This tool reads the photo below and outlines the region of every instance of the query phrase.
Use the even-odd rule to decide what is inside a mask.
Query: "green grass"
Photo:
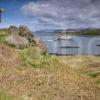
[[[95,78],[99,76],[100,76],[100,72],[91,72],[87,74],[90,75],[88,76]]]
[[[15,97],[7,95],[1,92],[0,93],[0,100],[18,100],[16,99],[15,98]]]
[[[41,54],[38,48],[34,47],[28,47],[30,48],[26,48],[22,50],[19,52],[19,56],[21,57],[22,63],[23,65],[28,66],[30,65],[31,66],[34,68],[44,68],[48,66],[50,60],[50,56],[48,54],[46,55],[41,55]]]
[[[94,83],[99,84],[100,84],[100,80],[98,80]]]
[[[10,34],[8,29],[4,28],[5,29],[0,29],[0,35],[5,36],[9,35]]]
[[[0,43],[4,43],[5,39],[5,37],[4,36],[0,36]]]
[[[10,34],[8,29],[0,29],[0,43],[4,43],[5,39],[5,36],[8,36]]]
[[[90,77],[94,82],[95,84],[99,86],[100,82],[100,71],[94,71],[90,72],[91,71],[87,72],[84,72],[86,73],[82,72],[80,72],[85,74],[85,75]]]

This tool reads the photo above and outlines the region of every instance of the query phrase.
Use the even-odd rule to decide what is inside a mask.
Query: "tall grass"
[[[5,37],[9,35],[10,34],[8,29],[0,29],[0,43],[4,43],[5,39]]]
[[[43,68],[47,67],[49,63],[50,57],[47,53],[47,55],[41,55],[40,50],[36,47],[31,46],[29,47],[24,49],[19,52],[20,58],[21,56],[22,64],[26,65],[24,66],[29,66],[29,65],[35,68]]]
[[[0,29],[0,35],[5,36],[9,35],[10,33],[8,29],[4,28],[5,29]]]
[[[4,36],[0,36],[0,43],[3,43],[5,41],[5,37]]]
[[[100,72],[91,72],[87,74],[90,75],[88,76],[95,78],[99,76],[100,76]]]

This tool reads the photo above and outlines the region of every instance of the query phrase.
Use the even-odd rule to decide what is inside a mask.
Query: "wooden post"
[[[1,22],[1,10],[0,12],[0,24]]]
[[[0,24],[1,22],[1,15],[4,11],[4,9],[0,8]]]

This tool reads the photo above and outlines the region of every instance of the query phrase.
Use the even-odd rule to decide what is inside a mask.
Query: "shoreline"
[[[90,54],[66,54],[54,53],[49,53],[50,55],[61,56],[67,56],[65,57],[70,56],[100,56],[100,54],[96,55]]]

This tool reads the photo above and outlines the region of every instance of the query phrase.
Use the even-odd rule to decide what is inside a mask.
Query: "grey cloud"
[[[22,6],[21,11],[22,9],[23,14],[29,17],[31,17],[31,20],[32,18],[34,23],[34,20],[38,20],[37,23],[39,24],[34,24],[40,26],[40,28],[42,24],[43,26],[41,27],[47,28],[53,26],[51,27],[61,28],[65,28],[82,27],[80,26],[85,27],[99,27],[100,23],[99,24],[100,18],[99,19],[100,14],[99,8],[100,2],[100,0],[42,0],[41,2],[41,0],[37,2],[31,2]]]
[[[91,0],[91,2],[96,8],[100,8],[100,0]]]

